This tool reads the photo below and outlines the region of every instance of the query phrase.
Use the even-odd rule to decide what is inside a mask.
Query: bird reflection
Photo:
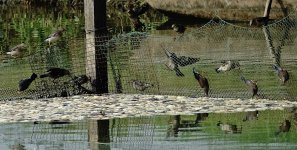
[[[277,72],[279,78],[282,82],[284,85],[289,79],[289,73],[286,71],[288,70],[286,70],[275,64],[274,63],[273,67],[276,72]]]
[[[226,123],[222,123],[220,120],[217,124],[218,128],[219,126],[221,130],[226,134],[231,133],[231,134],[240,133],[242,132],[242,126],[239,130],[239,128],[237,128],[237,125]]]
[[[258,119],[258,114],[259,114],[258,110],[254,111],[250,111],[246,112],[246,114],[243,120],[243,121],[247,121],[256,120]]]
[[[291,122],[290,121],[286,119],[286,120],[282,122],[280,126],[278,127],[278,131],[276,131],[275,135],[279,135],[281,133],[289,132],[291,127]]]

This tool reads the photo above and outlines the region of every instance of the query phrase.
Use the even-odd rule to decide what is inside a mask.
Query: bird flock
[[[180,67],[188,66],[197,62],[200,61],[200,58],[191,57],[183,56],[179,56],[173,52],[163,47],[162,47],[165,53],[167,59],[166,60],[165,65],[168,70],[174,71],[177,77],[183,77],[186,75],[185,74],[181,72]],[[208,97],[210,88],[209,81],[206,77],[201,74],[201,71],[198,71],[194,66],[192,70],[195,79],[203,90],[204,92],[204,96]],[[228,72],[235,69],[239,69],[240,71],[240,65],[239,61],[235,60],[224,60],[220,63],[222,64],[216,68],[215,67],[215,72],[218,73],[224,72]],[[239,79],[247,86],[251,93],[253,99],[256,95],[258,98],[259,94],[258,95],[259,88],[258,90],[257,80],[247,79],[242,75],[240,75]],[[276,64],[272,64],[272,68],[276,73],[278,76],[280,81],[284,84],[289,80],[289,74],[287,70]],[[176,33],[182,37],[186,29],[183,25],[172,24],[174,25],[171,26]],[[153,86],[146,86],[148,83],[145,84],[140,81],[134,80],[134,82],[139,82],[143,84],[138,84],[140,87],[133,86],[136,90],[143,91],[148,88]],[[177,39],[175,36],[173,40]]]
[[[47,71],[40,75],[39,74],[39,78],[51,78],[53,83],[57,83],[58,78],[64,77],[65,76],[69,76],[70,80],[66,82],[63,83],[65,84],[69,84],[77,87],[78,89],[88,93],[90,93],[90,91],[83,87],[82,84],[84,84],[90,81],[90,78],[85,75],[75,76],[72,77],[70,71],[64,68],[52,67],[45,70]],[[13,58],[19,58],[23,57],[28,46],[23,43],[20,44],[15,46],[9,50],[10,51],[5,54],[9,55]],[[21,79],[18,83],[19,87],[18,88],[18,93],[20,93],[28,89],[31,84],[38,76],[36,73],[32,73],[30,77],[25,79]],[[48,37],[43,41],[49,45],[49,47],[50,47],[61,38],[63,34],[66,30],[63,28],[59,28],[59,29],[48,36]]]

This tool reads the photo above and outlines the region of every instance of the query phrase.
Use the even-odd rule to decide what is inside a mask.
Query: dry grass
[[[265,7],[266,1],[260,0],[238,1],[240,0],[161,0],[163,1],[157,0],[146,0],[152,7],[158,9],[172,12],[185,14],[203,18],[211,18],[215,15],[218,15],[224,19],[233,20],[248,20],[254,17],[258,17],[263,15]],[[279,18],[283,16],[283,13],[279,4],[278,1],[273,1],[271,13],[271,18]],[[290,11],[294,11],[297,5],[296,0],[287,0],[283,1],[283,5],[289,8]]]

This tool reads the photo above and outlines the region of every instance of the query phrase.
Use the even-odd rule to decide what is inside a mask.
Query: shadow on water
[[[297,148],[296,140],[297,136],[296,128],[297,114],[296,110],[284,110],[282,111],[270,110],[268,111],[256,111],[233,113],[204,113],[192,115],[157,116],[147,117],[125,118],[119,118],[107,120],[88,120],[71,122],[66,120],[54,120],[50,122],[9,123],[2,124],[0,127],[0,149],[12,149],[16,150],[35,149],[87,149],[98,150],[127,149],[131,150],[135,149],[156,150],[162,149],[166,150],[173,149],[257,149],[292,149]]]

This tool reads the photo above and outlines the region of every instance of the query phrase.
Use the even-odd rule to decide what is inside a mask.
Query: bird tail
[[[10,55],[11,55],[11,52],[8,52],[5,54]]]
[[[174,70],[176,73],[176,75],[180,77],[184,76],[184,74],[180,71],[178,67],[175,67]]]
[[[49,76],[49,74],[43,74],[39,76],[41,77],[39,78],[44,78]]]

